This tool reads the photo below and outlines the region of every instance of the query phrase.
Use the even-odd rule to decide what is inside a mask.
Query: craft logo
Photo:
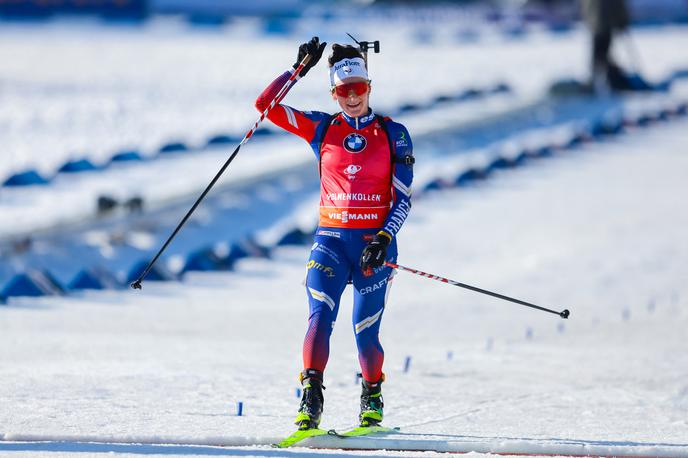
[[[355,179],[355,174],[359,172],[362,168],[361,166],[352,164],[348,166],[347,166],[344,172],[348,177],[351,181]]]
[[[385,287],[387,283],[388,279],[389,278],[385,278],[371,286],[367,286],[359,290],[360,295],[364,295],[368,294]]]
[[[356,133],[352,133],[347,136],[344,140],[343,145],[346,150],[351,153],[359,153],[364,150],[367,144],[366,138],[361,135]]]

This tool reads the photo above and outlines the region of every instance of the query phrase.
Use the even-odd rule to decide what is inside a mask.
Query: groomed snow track
[[[341,438],[334,436],[318,436],[304,440],[299,447],[278,450],[281,455],[292,451],[297,452],[305,449],[320,450],[377,451],[381,450],[405,452],[433,452],[453,454],[482,453],[504,456],[546,456],[616,458],[682,458],[688,456],[688,444],[651,443],[620,441],[591,441],[571,439],[544,439],[466,436],[442,434],[427,434],[400,432],[373,436]],[[272,449],[272,445],[282,439],[274,437],[199,437],[189,438],[178,436],[87,436],[12,434],[1,434],[0,439],[0,451],[49,451],[105,453],[112,452],[141,454],[162,453],[177,453],[179,448],[189,449],[185,453],[204,455],[246,455],[245,447],[252,447],[250,454],[254,456],[274,456],[277,450]],[[203,450],[209,446],[214,450]]]

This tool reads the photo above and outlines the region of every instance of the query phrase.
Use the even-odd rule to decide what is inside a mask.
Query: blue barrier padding
[[[511,168],[532,157],[540,157],[552,155],[560,147],[552,144],[533,150],[524,151],[512,159],[497,157],[485,170],[471,169],[460,174],[450,183],[440,177],[428,183],[422,190],[443,189],[468,183],[474,180],[486,178],[494,170],[501,168]],[[231,268],[235,261],[244,257],[270,257],[272,247],[261,246],[250,238],[238,243],[232,244],[229,254],[226,258],[215,257],[209,249],[205,254],[198,250],[187,258],[188,270],[196,263],[200,270],[210,270]],[[649,123],[656,120],[669,119],[669,114],[686,114],[687,105],[683,103],[672,110],[659,111],[646,115],[634,119],[612,119],[605,117],[593,125],[598,133],[606,130],[597,128],[601,125],[614,132],[622,131],[624,125],[630,125],[644,122]],[[43,289],[51,290],[50,284],[57,292],[62,290],[58,282],[51,280],[48,272],[40,272],[23,278],[15,276],[0,293],[0,300],[7,297],[10,284],[19,286],[38,295]],[[148,275],[147,280],[172,280],[176,277],[157,264]],[[98,281],[95,275],[88,275],[80,272],[70,284],[97,287]],[[564,147],[570,147],[591,139],[593,128],[585,131],[581,131],[574,135]],[[130,269],[127,276],[127,284],[138,278],[147,264],[148,259],[140,262]],[[284,235],[277,245],[295,242],[306,234],[298,230],[294,230]],[[306,243],[310,243],[311,234],[308,234]],[[64,272],[59,267],[55,272]],[[68,275],[77,270],[76,266]],[[127,260],[125,267],[130,264]]]
[[[515,25],[510,27],[502,29],[501,32],[504,35],[510,38],[522,38],[526,36],[527,32],[526,28],[519,25]]]
[[[536,155],[539,157],[549,157],[553,155],[554,153],[554,148],[551,146],[542,146],[536,150]]]
[[[432,100],[431,104],[439,104],[449,102],[455,99],[453,98],[455,97],[448,95],[440,95],[436,97]]]
[[[103,269],[83,269],[72,279],[67,286],[67,290],[93,290],[114,289],[120,286],[113,274]]]
[[[494,160],[488,165],[487,169],[491,171],[491,170],[506,169],[514,167],[516,164],[511,160],[507,158],[499,157]]]
[[[83,158],[82,159],[72,160],[67,162],[58,169],[58,173],[76,173],[88,171],[93,171],[98,169],[97,165],[96,167],[90,160]]]
[[[527,153],[525,152],[520,152],[516,157],[512,159],[514,166],[520,166],[524,164],[528,159],[529,157]]]
[[[590,135],[594,138],[599,138],[599,137],[607,134],[606,129],[605,123],[601,121],[597,122],[596,122],[590,127],[589,131]]]
[[[264,33],[271,35],[289,35],[292,31],[294,27],[293,21],[281,18],[274,17],[276,18],[269,18],[264,21],[263,28]]]
[[[676,80],[674,79],[688,78],[688,69],[682,69],[684,70],[679,70],[674,72],[671,77],[671,79]]]
[[[218,257],[213,251],[212,249],[204,249],[191,253],[187,258],[181,272],[184,273],[191,271],[213,271],[223,269],[223,260]]]
[[[160,154],[179,152],[185,152],[189,150],[188,146],[184,143],[180,142],[169,143],[164,145],[160,147],[159,152]]]
[[[650,120],[648,116],[645,115],[641,115],[631,120],[632,124],[632,125],[639,126],[645,126],[649,124]]]
[[[151,270],[146,277],[146,281],[170,281],[176,278],[159,264],[154,264]],[[144,271],[148,264],[148,260],[142,260],[135,264],[129,271],[126,276],[126,283],[128,284],[137,280]]]
[[[570,23],[562,22],[552,22],[548,24],[548,30],[553,33],[558,34],[562,34],[567,33],[572,31],[574,29]]]
[[[574,148],[578,146],[585,140],[585,136],[581,133],[577,133],[568,140],[565,145],[565,148]]]
[[[490,92],[494,94],[501,93],[508,93],[512,91],[512,89],[508,84],[504,83],[500,83],[491,90]]]
[[[143,159],[139,152],[131,150],[133,151],[123,151],[115,154],[111,157],[111,162],[119,162],[138,161],[142,161]]]
[[[0,296],[8,298],[9,297],[25,296],[36,297],[51,295],[57,295],[62,294],[64,290],[60,284],[46,271],[32,270],[27,271],[16,275],[10,279],[10,280],[0,292]]]
[[[124,1],[118,0],[64,1],[11,0],[13,1],[0,1],[0,17],[27,19],[43,18],[61,14],[74,15],[99,15],[106,18],[121,18],[144,19],[148,12],[148,0],[132,0]]]
[[[232,266],[236,260],[248,257],[255,257],[268,258],[270,255],[270,249],[267,247],[261,246],[251,239],[247,239],[239,243],[233,243],[229,253],[225,261],[229,266]]]
[[[40,175],[37,171],[32,169],[12,175],[1,184],[6,187],[19,186],[42,185],[48,184],[49,180]]]
[[[413,34],[416,43],[425,44],[429,44],[433,43],[434,39],[433,33],[429,30],[422,28],[424,29],[417,29]]]
[[[275,134],[275,131],[265,128],[259,128],[253,133],[253,137],[268,136]]]
[[[460,101],[466,101],[474,99],[479,97],[484,94],[481,90],[477,89],[468,89],[456,96],[455,100]]]
[[[610,135],[615,135],[621,133],[623,129],[623,123],[620,119],[615,121],[605,122],[603,125],[605,134]]]
[[[460,42],[467,43],[474,43],[479,41],[481,35],[477,31],[473,30],[459,30],[455,35],[456,40]]]
[[[296,228],[283,235],[277,243],[276,246],[295,245],[305,245],[311,243],[313,239],[313,233],[307,233],[298,228]]]
[[[475,89],[469,89],[455,96],[442,95],[438,96],[427,105],[408,103],[398,109],[399,113],[415,111],[430,108],[437,104],[452,101],[462,101],[469,100],[489,94],[512,91],[508,85],[501,83],[494,88],[485,90]],[[17,186],[35,184],[47,184],[50,180],[44,178],[34,171],[29,171],[10,177],[2,186]],[[67,162],[57,172],[62,173],[70,173],[96,170],[100,170],[108,166],[96,166],[86,158]],[[110,163],[147,160],[137,151],[133,149],[128,151],[120,151],[112,156]],[[232,144],[237,144],[241,140],[233,135],[220,134],[207,139],[206,146],[212,146]],[[183,142],[171,142],[160,147],[158,151],[161,154],[189,151],[191,149]],[[274,135],[278,132],[271,129],[260,128],[253,135],[257,137]]]
[[[458,175],[454,183],[458,186],[462,186],[470,183],[471,182],[484,179],[487,175],[484,171],[476,168],[472,168],[465,171]]]
[[[207,140],[206,146],[225,145],[229,144],[238,143],[239,139],[235,137],[229,135],[219,134],[221,135],[216,135]]]
[[[219,27],[224,25],[228,22],[228,18],[222,14],[199,13],[187,15],[187,21],[191,24],[195,26],[212,27]]]
[[[409,103],[401,105],[398,109],[398,113],[405,113],[419,110],[420,106],[416,104],[410,103]]]
[[[450,185],[451,184],[447,183],[442,179],[438,178],[429,182],[422,187],[422,191],[428,191],[437,190],[449,187]]]

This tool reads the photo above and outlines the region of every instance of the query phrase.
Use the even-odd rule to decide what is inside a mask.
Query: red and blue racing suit
[[[371,383],[381,379],[384,353],[378,337],[381,318],[394,273],[391,268],[384,266],[374,270],[372,275],[365,276],[359,265],[362,251],[377,232],[382,231],[392,239],[387,249],[387,261],[396,262],[397,253],[396,236],[409,213],[413,171],[412,143],[405,126],[370,113],[354,119],[343,113],[335,115],[313,111],[300,111],[285,105],[279,105],[270,110],[268,117],[274,124],[308,141],[319,163],[321,184],[320,219],[307,267],[306,286],[310,311],[309,323],[303,347],[303,367],[324,371],[329,355],[329,340],[338,312],[341,295],[348,282],[352,281],[354,289],[353,324],[363,378]],[[264,112],[294,70],[283,73],[266,88],[256,101],[256,109]]]

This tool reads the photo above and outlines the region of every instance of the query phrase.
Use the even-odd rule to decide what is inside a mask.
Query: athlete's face
[[[342,110],[348,115],[352,117],[359,117],[367,114],[369,106],[369,97],[371,89],[370,85],[367,80],[360,78],[348,78],[338,83],[332,94],[333,99],[337,101]]]

